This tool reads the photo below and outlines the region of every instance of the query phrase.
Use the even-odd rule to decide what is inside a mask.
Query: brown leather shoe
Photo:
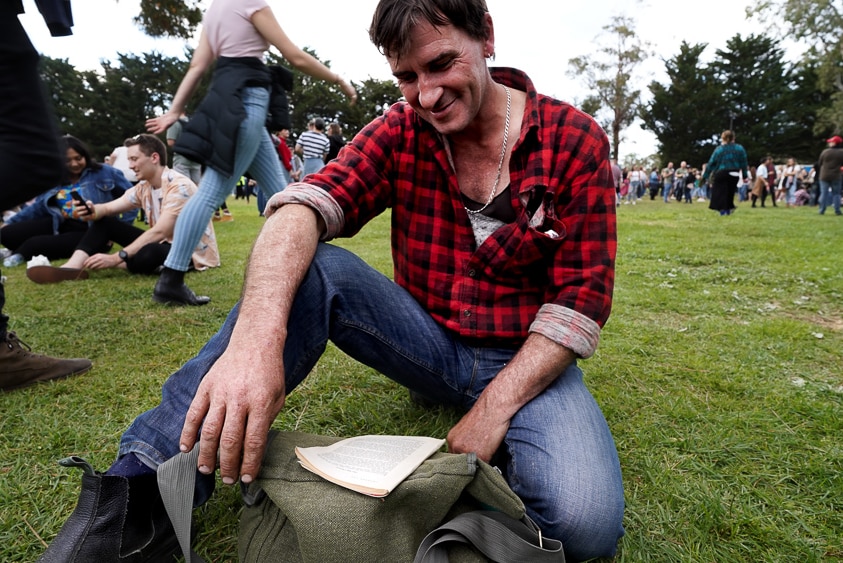
[[[35,266],[27,268],[26,273],[27,277],[32,281],[39,284],[43,284],[56,283],[64,281],[84,280],[88,278],[88,273],[84,269],[64,268],[49,266]]]
[[[92,365],[91,361],[87,359],[59,359],[33,353],[28,345],[20,341],[14,332],[8,332],[5,340],[0,340],[0,390],[9,390],[21,388],[40,382],[69,376],[84,373],[91,369]]]

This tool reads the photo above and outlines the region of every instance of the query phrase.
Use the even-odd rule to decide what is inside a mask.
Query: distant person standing
[[[724,130],[721,135],[721,145],[714,150],[701,179],[705,182],[710,175],[713,179],[713,184],[709,208],[719,212],[720,216],[730,215],[735,208],[734,198],[741,175],[748,178],[749,172],[746,152],[742,145],[736,143],[734,133],[730,130]]]
[[[173,170],[188,177],[192,182],[198,186],[201,180],[202,172],[202,165],[174,151],[173,148],[182,132],[184,127],[189,121],[188,116],[183,112],[177,121],[167,129],[166,137],[167,141],[167,145],[173,153]],[[217,210],[214,211],[213,221],[232,221],[233,217],[224,200]]]
[[[133,184],[137,183],[138,180],[133,170],[130,169],[127,153],[127,147],[120,145],[122,146],[115,147],[108,160],[106,163],[122,172],[126,179]]]
[[[623,174],[622,170],[618,164],[616,159],[611,159],[611,169],[615,190],[615,197],[616,205],[620,205],[621,197],[620,191]]]
[[[828,206],[834,204],[835,215],[841,215],[841,185],[843,185],[843,177],[840,172],[843,165],[843,150],[841,146],[843,139],[836,135],[827,140],[828,147],[821,154],[818,161],[819,171],[819,180],[820,192],[818,201],[819,207],[819,214],[824,214]]]
[[[667,166],[661,172],[663,195],[663,199],[665,203],[669,203],[669,199],[672,193],[675,174],[675,171],[673,162],[669,162]]]
[[[300,180],[300,174],[295,174],[293,166],[293,155],[288,143],[290,132],[288,129],[282,129],[276,132],[278,143],[276,146],[277,153],[282,166],[282,172],[287,184]]]
[[[211,89],[183,131],[175,149],[206,166],[197,194],[191,198],[178,218],[172,247],[153,293],[153,299],[161,303],[177,305],[204,305],[210,301],[210,297],[198,296],[184,284],[184,276],[191,262],[191,256],[214,212],[234,189],[236,183],[248,170],[268,197],[283,189],[281,167],[266,126],[272,88],[280,85],[273,84],[273,75],[262,59],[271,43],[277,48],[286,61],[298,70],[315,78],[337,84],[354,104],[358,95],[352,85],[293,43],[280,26],[266,0],[214,0],[204,14],[200,38],[189,67],[174,97],[170,110],[162,116],[147,120],[149,133],[160,134],[177,121],[206,70],[215,64]]]
[[[187,176],[192,182],[198,186],[201,180],[202,172],[201,164],[192,160],[181,154],[173,152],[173,170]],[[175,144],[189,120],[188,116],[183,112],[177,120],[168,128],[166,133],[167,145],[171,152]]]
[[[304,176],[320,171],[325,163],[325,157],[328,153],[330,148],[330,140],[324,133],[324,121],[320,118],[315,118],[312,122],[308,124],[308,130],[301,134],[296,143],[295,149],[296,153],[302,156],[304,163]]]
[[[758,200],[760,199],[762,208],[767,206],[765,204],[768,191],[768,168],[773,166],[773,160],[771,156],[766,156],[756,169],[755,178],[751,194],[752,207],[755,208]]]
[[[342,135],[342,130],[339,124],[333,121],[328,128],[328,137],[330,144],[329,150],[324,159],[325,163],[336,158],[339,152],[344,146],[346,144],[346,140]]]

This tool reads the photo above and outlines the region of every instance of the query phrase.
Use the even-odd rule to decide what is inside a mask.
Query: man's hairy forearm
[[[300,205],[288,205],[282,207],[268,218],[253,247],[246,273],[239,316],[232,338],[233,343],[239,338],[254,341],[259,335],[268,339],[262,345],[283,345],[290,309],[299,286],[309,267],[315,252],[319,237],[319,226],[317,215],[311,208]]]

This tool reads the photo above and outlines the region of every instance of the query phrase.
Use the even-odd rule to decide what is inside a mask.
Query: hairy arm
[[[254,246],[247,270],[239,315],[227,348],[202,381],[187,414],[180,440],[181,451],[190,451],[198,439],[200,446],[199,471],[206,474],[213,473],[219,452],[220,473],[224,483],[231,484],[239,478],[244,482],[250,482],[258,473],[266,444],[266,437],[272,422],[284,405],[286,395],[283,353],[290,310],[297,290],[309,267],[324,225],[315,211],[303,205],[285,205],[270,215]]]
[[[475,404],[450,431],[447,437],[449,450],[456,453],[473,452],[488,463],[502,442],[508,430],[511,418],[527,403],[546,389],[577,358],[572,351],[537,333],[532,333],[519,351],[500,373],[490,382]]]

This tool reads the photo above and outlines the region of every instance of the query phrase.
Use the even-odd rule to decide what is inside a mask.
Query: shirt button
[[[466,317],[470,317],[471,315],[471,311],[469,310],[465,310],[464,312],[464,316]]]
[[[475,278],[476,276],[476,270],[472,269],[471,268],[468,272],[468,276],[471,278]]]

